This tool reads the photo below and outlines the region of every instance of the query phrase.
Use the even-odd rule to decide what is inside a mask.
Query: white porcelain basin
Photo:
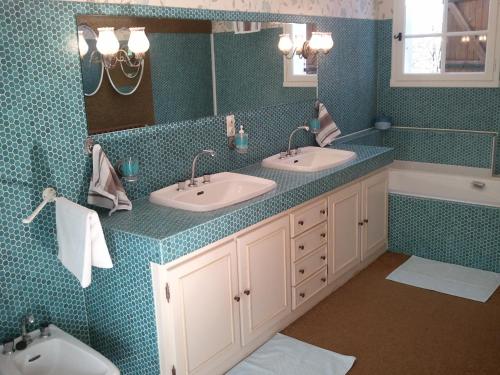
[[[0,375],[117,375],[121,374],[118,368],[106,358],[96,351],[54,325],[49,326],[51,334],[48,338],[39,338],[39,331],[35,331],[30,334],[34,341],[24,350],[19,350],[9,355],[1,354],[4,347],[0,346]]]
[[[281,158],[279,154],[267,158],[262,161],[262,166],[269,168],[300,172],[315,172],[338,166],[356,158],[356,154],[350,151],[327,148],[314,147],[310,146],[299,149],[301,150],[297,155]]]
[[[186,189],[179,191],[177,184],[158,190],[150,194],[150,202],[161,205],[179,209],[200,212],[215,210],[248,200],[270,191],[276,188],[276,184],[274,181],[262,178],[234,173],[226,172],[211,175],[211,182],[206,184],[201,183],[196,187],[187,187],[189,181],[186,182]]]

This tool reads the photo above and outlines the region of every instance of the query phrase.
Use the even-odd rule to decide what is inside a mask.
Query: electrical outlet
[[[234,137],[235,135],[235,118],[233,114],[231,114],[226,116],[226,120],[227,136],[230,137]]]

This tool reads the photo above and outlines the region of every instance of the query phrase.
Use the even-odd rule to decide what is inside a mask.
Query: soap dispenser
[[[243,126],[241,125],[240,124],[240,129],[238,133],[235,137],[235,141],[236,151],[239,153],[243,154],[247,153],[248,149],[248,134],[244,132]]]

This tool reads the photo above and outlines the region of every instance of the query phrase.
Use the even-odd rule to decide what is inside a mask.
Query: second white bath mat
[[[226,374],[229,375],[255,375],[259,374],[266,375],[345,375],[352,367],[356,358],[335,353],[303,342],[278,333],[270,340],[263,345],[248,357],[237,365]]]
[[[500,285],[500,274],[462,266],[422,258],[413,256],[391,273],[386,279],[410,285],[456,296],[482,302],[486,302]]]

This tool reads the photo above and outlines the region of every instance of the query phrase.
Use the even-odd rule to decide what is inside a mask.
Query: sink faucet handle
[[[206,184],[211,182],[211,175],[209,174],[205,174],[207,175],[203,175],[203,184]]]
[[[8,355],[12,354],[15,350],[14,341],[14,339],[10,339],[3,342],[3,347],[2,354],[4,355]]]
[[[49,337],[51,334],[49,326],[49,323],[43,323],[40,327],[40,337],[45,338]]]

